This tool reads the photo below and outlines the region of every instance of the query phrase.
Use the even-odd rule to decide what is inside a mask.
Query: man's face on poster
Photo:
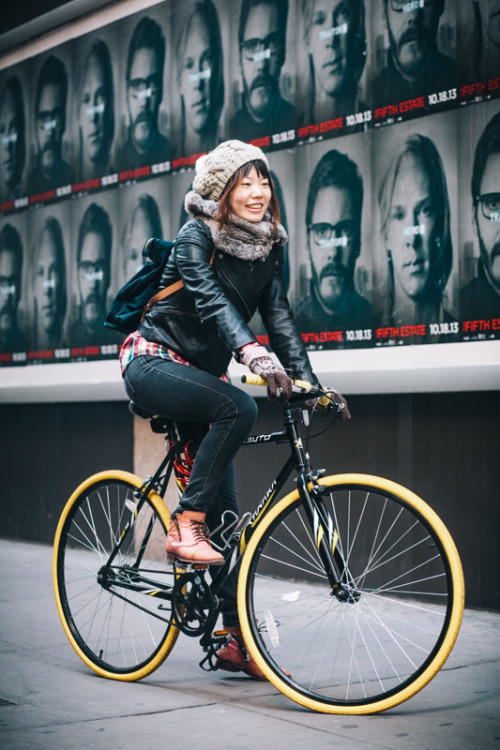
[[[432,261],[432,253],[435,246],[436,209],[431,191],[430,180],[423,164],[411,154],[406,154],[401,161],[394,186],[386,234],[387,248],[391,254],[395,279],[407,296],[415,301],[423,299],[427,291]]]
[[[341,307],[346,294],[352,287],[355,265],[359,252],[360,227],[356,218],[352,199],[347,189],[327,185],[318,191],[308,233],[308,243],[312,269],[313,282],[318,296],[322,304],[333,313]]]
[[[385,13],[392,55],[395,62],[403,76],[412,79],[419,76],[430,52],[435,44],[440,17],[443,10],[443,0],[385,0]]]
[[[153,225],[148,214],[147,214],[140,205],[134,212],[132,217],[130,229],[127,238],[127,244],[125,248],[124,271],[125,280],[131,278],[143,264],[142,251],[144,245],[147,239],[155,235]]]
[[[61,323],[61,306],[63,295],[63,286],[64,282],[63,273],[58,255],[57,248],[52,232],[46,227],[42,232],[38,249],[35,271],[35,295],[37,310],[37,318],[39,327],[46,333],[53,333]]]
[[[352,8],[349,0],[315,0],[307,39],[309,51],[313,61],[315,84],[318,90],[331,97],[336,97],[343,93],[348,78],[350,61],[350,49],[352,42]]]
[[[500,294],[500,157],[500,153],[494,153],[489,156],[486,163],[480,187],[480,199],[476,206],[475,217],[481,256],[486,273],[490,281]]]
[[[99,232],[90,231],[84,236],[78,268],[78,280],[81,305],[82,320],[89,329],[94,330],[102,324],[106,307],[106,297],[110,279],[108,252],[106,248],[104,236]]]
[[[500,0],[479,0],[479,4],[482,23],[485,35],[489,44],[490,44],[497,48],[500,48]]]
[[[22,166],[21,163],[21,145],[24,135],[15,102],[11,90],[7,89],[4,95],[0,111],[0,172],[3,183],[9,191],[14,188],[20,179]]]
[[[205,19],[197,12],[191,19],[187,35],[183,58],[181,62],[180,88],[184,104],[186,118],[192,129],[198,133],[203,132],[207,125],[210,112],[210,81],[212,70],[212,57],[210,47],[210,35]]]
[[[105,152],[107,147],[106,124],[108,114],[107,109],[109,105],[109,92],[106,87],[104,71],[101,63],[96,55],[91,54],[87,59],[80,98],[80,123],[82,139],[82,148],[92,162],[98,162],[105,157]]]
[[[17,310],[19,302],[21,290],[21,267],[15,252],[4,246],[0,251],[0,334],[8,336],[16,327],[17,323]]]
[[[62,87],[53,83],[47,83],[42,89],[36,119],[36,134],[39,162],[42,172],[46,177],[50,177],[61,158],[61,146],[65,122],[65,104]]]
[[[162,97],[162,73],[160,69],[158,54],[154,48],[143,47],[136,50],[130,70],[130,78],[127,84],[127,101],[129,114],[130,130],[131,139],[136,150],[143,153],[149,150],[156,135],[158,128],[157,121],[159,108]]]
[[[283,56],[283,40],[280,31],[280,22],[276,6],[273,2],[265,2],[251,8],[246,23],[243,40],[240,51],[240,58],[246,103],[252,117],[259,121],[265,120],[271,113],[279,92],[279,79]]]

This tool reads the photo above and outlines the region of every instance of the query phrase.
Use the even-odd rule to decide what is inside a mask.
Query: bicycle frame
[[[99,675],[123,680],[142,679],[160,666],[170,653],[180,632],[197,637],[204,652],[200,666],[207,671],[227,666],[218,654],[232,641],[227,629],[215,630],[219,615],[233,608],[233,585],[238,579],[237,612],[243,640],[242,657],[254,661],[274,686],[302,706],[331,713],[362,713],[387,709],[411,697],[429,682],[446,659],[458,634],[464,602],[463,575],[456,547],[442,521],[424,501],[409,490],[389,480],[366,474],[346,473],[328,476],[312,467],[305,438],[302,444],[303,401],[311,397],[302,390],[283,409],[283,431],[250,435],[244,446],[288,443],[289,449],[280,469],[255,509],[238,517],[234,511],[225,512],[217,529],[213,529],[213,546],[224,553],[223,565],[212,567],[180,560],[167,564],[165,545],[171,520],[163,498],[173,472],[180,491],[184,491],[195,450],[179,436],[173,424],[146,414],[154,431],[166,433],[167,451],[156,473],[144,481],[127,471],[109,470],[91,476],[75,489],[64,509],[55,534],[53,577],[59,614],[69,640],[83,661]],[[317,387],[312,396],[321,403],[321,390]]]
[[[341,598],[343,589],[340,583],[339,561],[335,560],[336,530],[325,519],[316,481],[322,472],[312,470],[299,431],[299,416],[302,412],[302,408],[294,406],[294,401],[303,399],[292,397],[291,403],[283,406],[285,430],[248,436],[243,442],[243,447],[271,443],[289,443],[292,452],[271,484],[254,512],[245,514],[235,526],[229,540],[226,561],[215,573],[211,582],[207,586],[213,601],[213,611],[207,622],[201,644],[205,648],[211,641],[211,633],[219,613],[219,603],[217,596],[223,584],[239,563],[254,532],[279,495],[292,473],[296,470],[298,491],[313,533],[317,548],[334,594]],[[172,588],[164,589],[158,587],[158,582],[146,579],[134,580],[126,576],[118,580],[111,570],[115,558],[125,538],[133,526],[135,516],[151,490],[156,491],[160,496],[164,495],[173,470],[174,460],[182,451],[182,446],[176,441],[171,425],[153,421],[152,426],[155,431],[167,433],[166,438],[170,446],[155,474],[147,479],[137,494],[142,496],[138,503],[136,514],[127,521],[114,549],[99,574],[102,583],[108,580],[126,589],[139,591],[146,586],[150,593],[153,587],[155,597],[172,601],[174,594]],[[139,567],[153,527],[152,519],[133,566],[136,571]],[[180,564],[180,568],[191,567]]]
[[[315,482],[321,473],[312,471],[298,428],[298,420],[294,415],[293,402],[284,407],[284,431],[247,436],[242,446],[248,446],[267,443],[289,443],[292,452],[240,533],[233,534],[231,551],[224,564],[214,578],[211,585],[212,590],[216,594],[222,583],[239,562],[253,533],[264,516],[269,510],[295,469],[297,473],[298,490],[316,540],[318,550],[333,590],[339,586],[340,576],[333,556],[335,549],[335,532],[325,520],[325,516],[321,511],[321,505],[318,501],[320,496],[315,493]]]

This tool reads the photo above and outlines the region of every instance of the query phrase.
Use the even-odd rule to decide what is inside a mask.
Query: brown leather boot
[[[265,676],[246,648],[243,638],[240,626],[228,626],[225,628],[231,636],[229,643],[218,651],[216,655],[217,659],[216,665],[220,669],[231,672],[243,672],[255,680],[266,680]]]
[[[224,557],[211,547],[208,535],[208,530],[205,524],[205,513],[190,511],[185,511],[181,514],[177,514],[171,519],[171,523],[167,537],[166,547],[167,559],[171,561],[178,560],[182,562],[211,565],[223,565]]]

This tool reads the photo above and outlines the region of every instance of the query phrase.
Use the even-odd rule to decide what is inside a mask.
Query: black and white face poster
[[[267,155],[288,240],[284,248],[284,281],[301,337],[311,351],[478,341],[499,338],[500,324],[500,0],[187,0],[180,5],[169,1],[157,3],[0,70],[0,366],[116,357],[122,339],[103,326],[106,310],[117,291],[142,263],[142,246],[151,235],[173,240],[188,217],[183,205],[198,157],[229,137],[258,144]],[[269,339],[259,316],[252,321],[254,333],[264,345]]]
[[[500,102],[495,100],[482,107],[471,107],[467,109],[460,134],[460,142],[462,158],[460,164],[461,173],[459,202],[460,208],[460,282],[459,303],[462,340],[484,340],[500,338]]]
[[[297,150],[296,177],[301,176],[297,183],[296,210],[294,282],[294,309],[296,320],[305,342],[311,348],[322,349],[372,345],[373,312],[372,305],[372,238],[369,226],[371,199],[371,166],[369,145],[362,134],[303,146]]]
[[[378,130],[374,133],[375,145],[373,152],[376,200],[374,208],[377,224],[376,290],[374,302],[376,315],[375,345],[384,345],[450,341],[459,339],[458,306],[458,241],[457,222],[458,188],[457,165],[457,112],[449,112],[423,119],[407,121],[389,129]]]

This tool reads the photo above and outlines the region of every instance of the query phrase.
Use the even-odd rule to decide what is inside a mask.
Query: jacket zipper
[[[226,280],[240,299],[244,306],[250,319],[251,315],[247,304],[237,288],[232,281],[232,280],[225,271],[222,265],[218,263],[217,267],[223,275]]]

